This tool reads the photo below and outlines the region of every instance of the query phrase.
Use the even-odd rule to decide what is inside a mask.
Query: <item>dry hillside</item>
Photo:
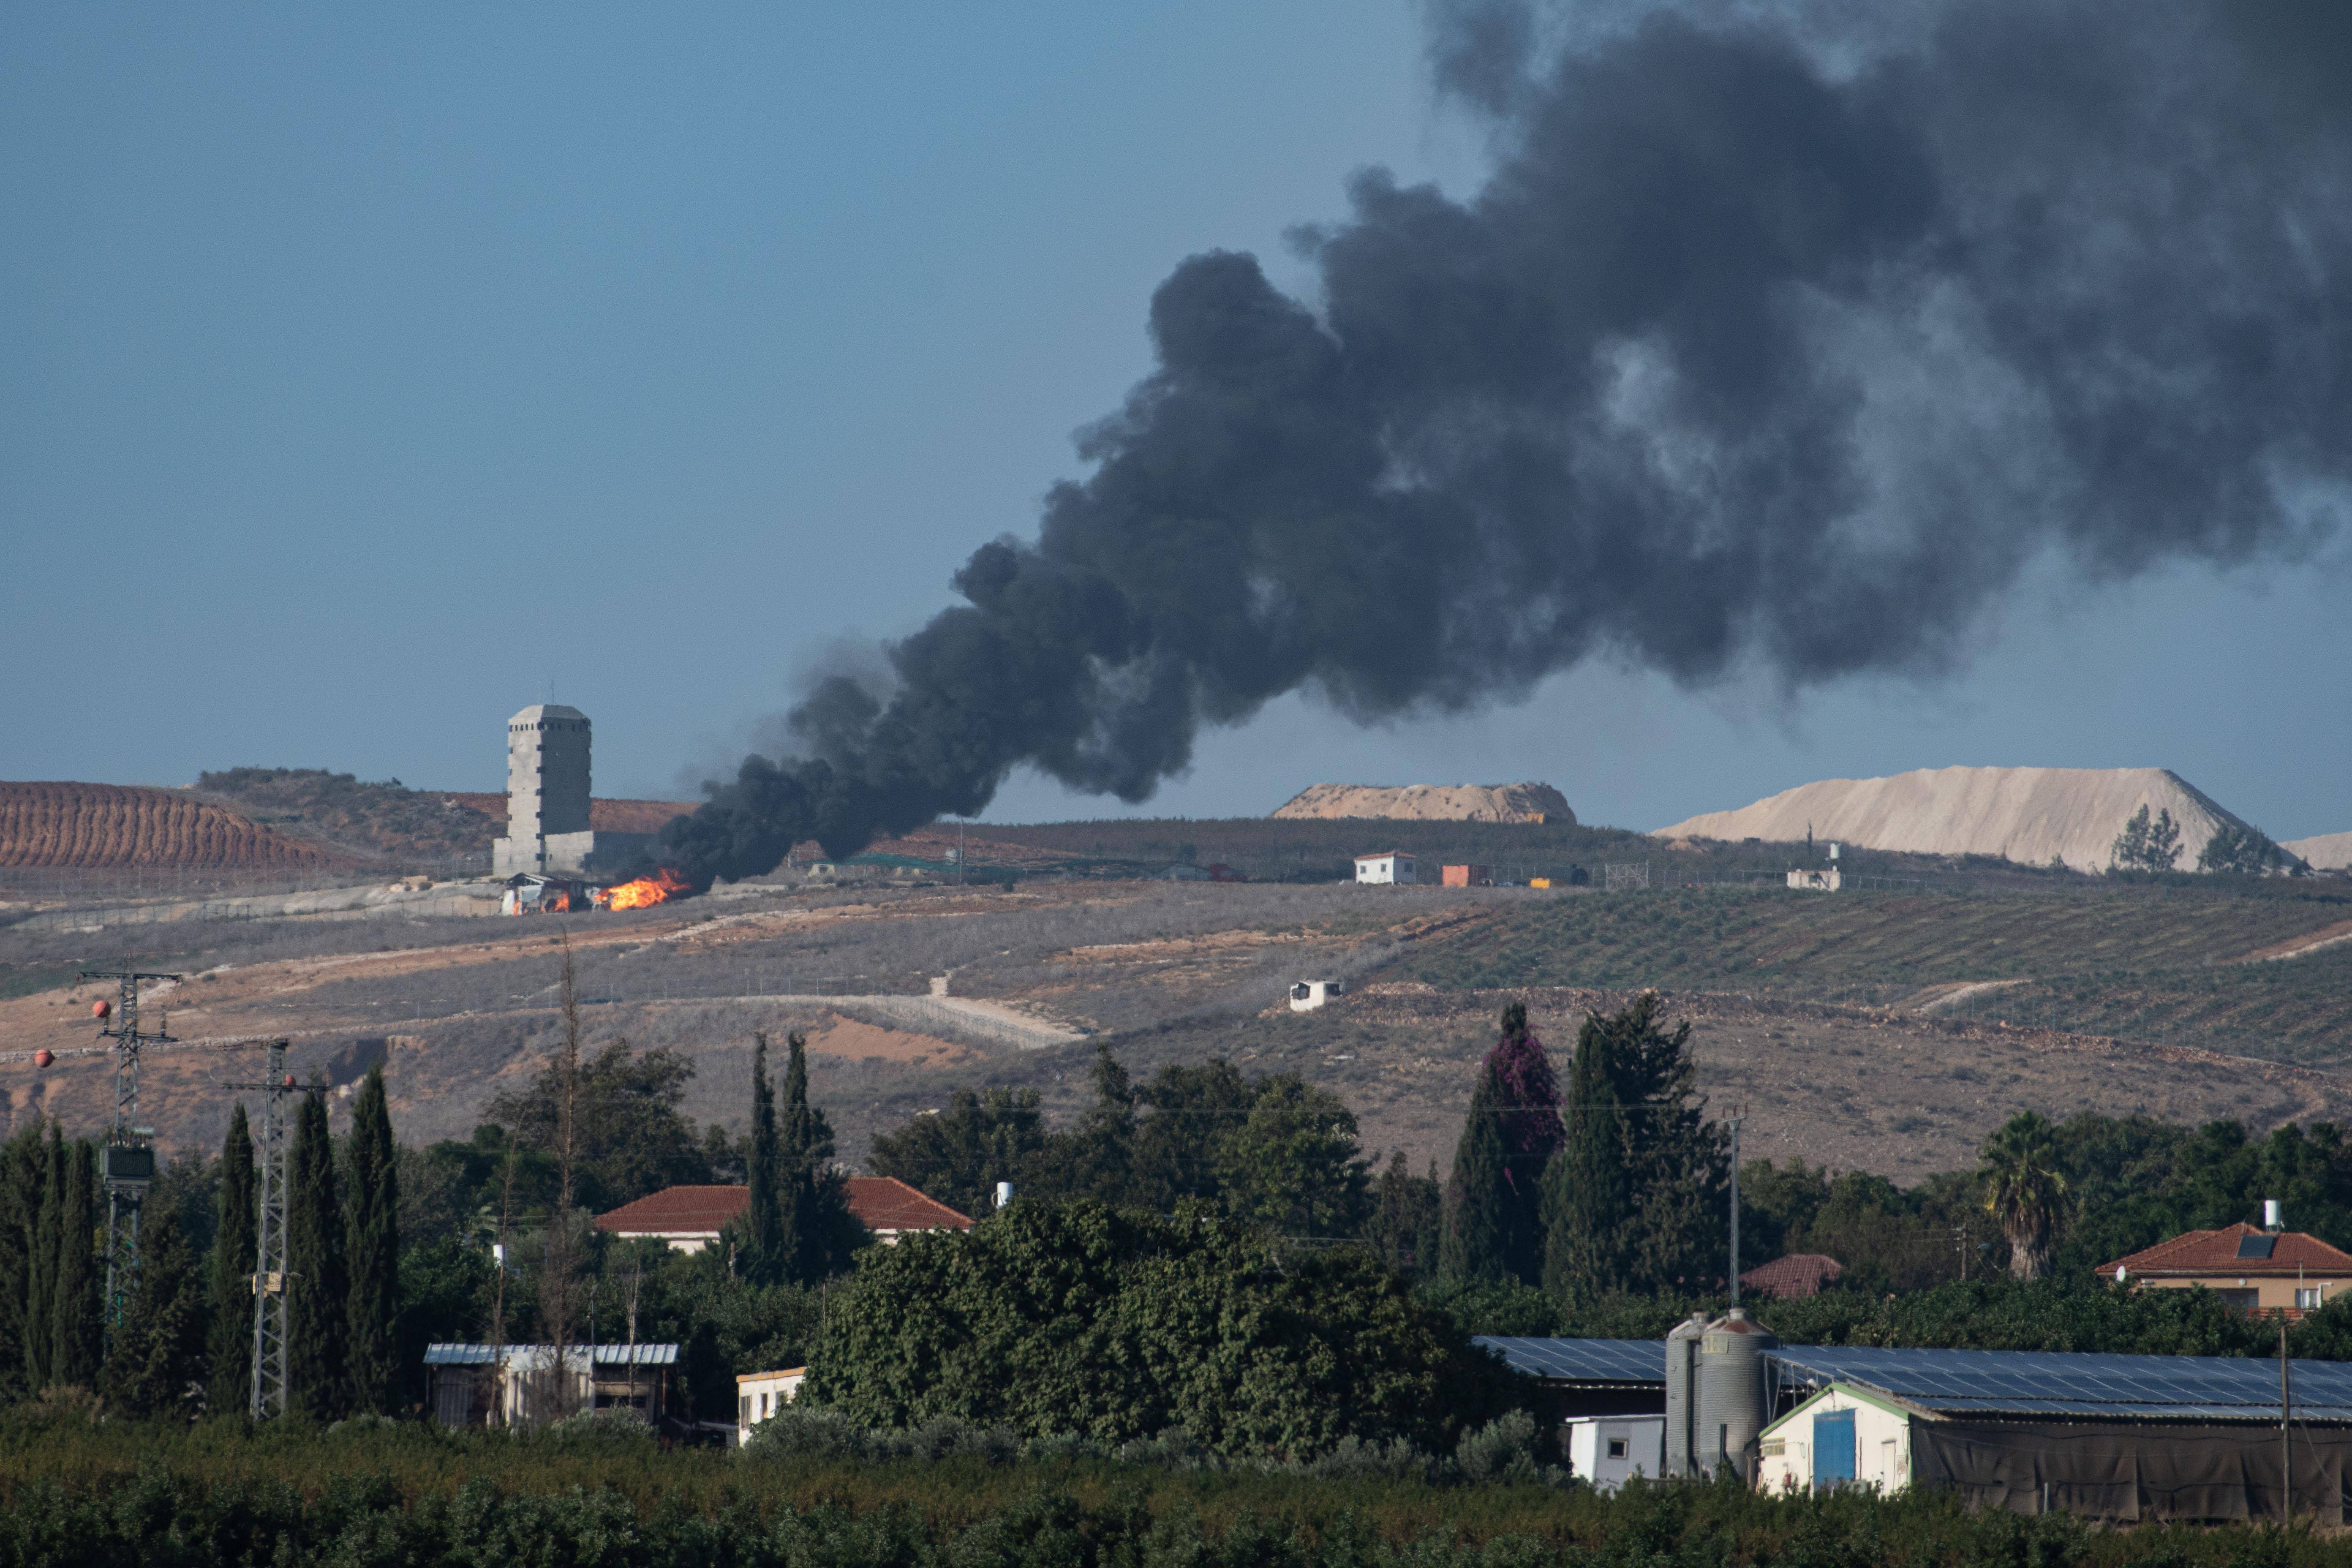
[[[60,782],[0,783],[0,867],[142,868],[303,869],[330,868],[336,858],[325,849],[269,830],[226,808],[160,788]]]
[[[1792,842],[1811,837],[1842,841],[1867,848],[1905,853],[1990,857],[2039,867],[2057,858],[2076,871],[2103,871],[2110,863],[2114,841],[2132,815],[2144,806],[2153,815],[2168,811],[2179,830],[2179,868],[2193,868],[2200,850],[2218,828],[2248,825],[2168,770],[2157,768],[2106,770],[1949,766],[1874,779],[1821,781],[1783,792],[1739,809],[1702,815],[1655,831],[1656,837]]]
[[[1552,786],[1538,783],[1486,785],[1365,786],[1327,783],[1311,785],[1271,814],[1282,819],[1375,819],[1576,825],[1576,817],[1563,795]]]

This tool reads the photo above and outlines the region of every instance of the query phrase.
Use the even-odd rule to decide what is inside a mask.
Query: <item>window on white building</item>
[[[2322,1292],[2319,1287],[2297,1287],[2294,1295],[2294,1305],[2301,1310],[2317,1310],[2322,1304]]]

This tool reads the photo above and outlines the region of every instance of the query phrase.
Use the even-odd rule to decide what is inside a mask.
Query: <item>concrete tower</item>
[[[508,836],[495,842],[493,869],[500,877],[519,872],[575,872],[588,868],[597,845],[591,826],[591,724],[585,714],[569,706],[545,704],[530,706],[515,714],[507,726],[509,776]]]

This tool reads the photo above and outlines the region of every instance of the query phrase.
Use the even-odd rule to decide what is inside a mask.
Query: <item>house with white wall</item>
[[[806,1366],[795,1368],[737,1375],[739,1395],[738,1447],[750,1441],[756,1426],[792,1403],[807,1374]]]
[[[1885,1394],[1839,1381],[1820,1391],[1764,1428],[1760,1435],[1757,1486],[1767,1491],[1796,1491],[1847,1486],[1867,1487],[1887,1495],[1902,1490],[1911,1480],[1912,1423],[1915,1413]]]
[[[1415,858],[1412,854],[1397,850],[1355,856],[1356,883],[1366,885],[1412,884],[1416,883]]]
[[[1638,1414],[1572,1417],[1565,1423],[1564,1436],[1571,1473],[1602,1493],[1611,1493],[1635,1476],[1656,1479],[1664,1474],[1664,1415]]]

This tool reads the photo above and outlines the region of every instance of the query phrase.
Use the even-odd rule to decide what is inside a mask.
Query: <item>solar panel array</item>
[[[2278,1363],[2271,1360],[2099,1353],[1784,1346],[1768,1352],[1783,1389],[1800,1396],[1836,1381],[1860,1384],[1927,1410],[1947,1414],[2137,1419],[2277,1421],[2280,1408]],[[1589,1384],[1663,1385],[1665,1343],[1653,1341],[1483,1336],[1473,1342],[1498,1354],[1516,1370],[1542,1378]],[[2297,1419],[2352,1422],[2352,1363],[2296,1361],[2292,1363],[2293,1414]]]
[[[1664,1380],[1664,1342],[1535,1337],[1478,1336],[1473,1342],[1498,1353],[1514,1370],[1539,1377],[1583,1382],[1662,1384]]]
[[[1913,1349],[1784,1347],[1769,1352],[1784,1388],[1803,1393],[1839,1380],[1877,1389],[1915,1405],[1940,1413],[2157,1419],[2277,1420],[2281,1405],[2277,1362],[2236,1358]],[[2352,1363],[2298,1361],[2291,1363],[2293,1414],[2300,1419],[2352,1421]]]

